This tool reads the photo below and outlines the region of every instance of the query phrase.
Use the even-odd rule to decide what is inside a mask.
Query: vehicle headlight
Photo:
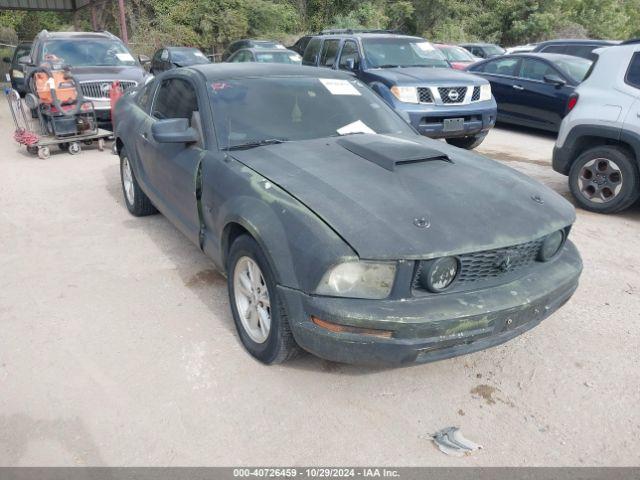
[[[452,285],[459,273],[459,260],[455,257],[444,257],[423,263],[423,270],[420,275],[420,282],[430,291],[436,293],[442,292]]]
[[[417,87],[398,86],[394,86],[390,88],[392,93],[399,101],[406,103],[419,103],[418,92]]]
[[[24,78],[24,73],[20,70],[14,69],[12,73],[14,78]]]
[[[331,268],[325,273],[316,290],[316,294],[344,297],[376,299],[382,299],[388,297],[391,291],[395,277],[396,264],[391,262],[352,261],[339,264]]]
[[[564,244],[565,238],[565,233],[563,230],[559,230],[547,236],[544,240],[539,252],[539,261],[548,261],[558,253],[561,249]]]
[[[480,96],[479,101],[484,101],[491,100],[492,96],[491,85],[489,84],[484,84],[480,86]]]

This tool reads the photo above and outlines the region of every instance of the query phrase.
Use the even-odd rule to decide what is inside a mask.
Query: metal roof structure
[[[60,11],[73,12],[90,5],[91,0],[0,0],[0,10],[15,10],[38,11]]]

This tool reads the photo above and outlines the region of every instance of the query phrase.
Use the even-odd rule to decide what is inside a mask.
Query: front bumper
[[[494,100],[461,105],[445,105],[423,104],[418,105],[395,102],[394,108],[408,115],[412,126],[417,129],[420,134],[433,138],[447,138],[471,136],[486,133],[495,125],[497,114],[497,106]],[[444,119],[464,118],[463,129],[450,131],[445,130]]]
[[[573,243],[567,242],[561,254],[552,261],[511,283],[484,290],[432,295],[425,297],[396,300],[366,300],[312,296],[286,287],[279,287],[279,293],[284,297],[289,308],[289,320],[295,339],[301,347],[322,358],[343,363],[378,365],[395,365],[430,362],[473,352],[503,343],[535,326],[565,303],[577,288],[583,264]],[[336,333],[320,327],[311,321],[311,316],[338,324],[393,332],[391,338],[351,333]]]

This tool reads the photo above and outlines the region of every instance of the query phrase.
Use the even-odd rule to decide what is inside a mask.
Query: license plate
[[[464,118],[452,118],[450,119],[444,119],[443,124],[443,130],[446,131],[456,131],[463,130],[464,128]]]

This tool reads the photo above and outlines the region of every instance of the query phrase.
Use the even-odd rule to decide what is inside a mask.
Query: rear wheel
[[[143,192],[138,183],[132,168],[125,149],[123,148],[120,154],[120,164],[121,180],[125,203],[129,212],[135,216],[146,216],[157,213],[157,210],[151,202],[147,195]]]
[[[446,142],[454,146],[465,149],[470,150],[475,148],[483,142],[487,135],[487,133],[481,133],[481,134],[464,137],[460,137],[446,138]]]
[[[621,211],[631,206],[638,198],[640,194],[640,182],[638,170],[634,160],[630,153],[622,148],[614,146],[599,146],[586,151],[580,155],[572,165],[569,174],[569,186],[573,195],[580,206],[588,210],[600,213],[613,213]]]
[[[262,250],[256,241],[248,235],[242,235],[235,240],[230,249],[227,264],[229,294],[232,313],[239,336],[244,346],[252,356],[266,364],[280,363],[296,356],[300,351],[292,335],[287,316],[285,303],[277,291],[273,273]]]

